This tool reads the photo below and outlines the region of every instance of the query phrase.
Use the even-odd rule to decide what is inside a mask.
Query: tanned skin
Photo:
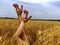
[[[24,25],[27,21],[28,23],[28,20],[30,20],[32,16],[29,16],[28,18],[28,12],[29,14],[28,10],[24,10],[23,9],[23,5],[22,4],[20,9],[18,5],[19,4],[13,4],[14,8],[15,7],[17,15],[18,15],[19,26],[17,30],[14,35],[16,38],[17,36],[17,40],[18,42],[22,40],[23,41],[27,43],[28,45],[29,43],[29,42],[24,30]],[[24,11],[24,14],[22,18],[22,16],[23,10]]]

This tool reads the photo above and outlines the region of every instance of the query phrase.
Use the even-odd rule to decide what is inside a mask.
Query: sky
[[[25,8],[29,11],[29,15],[32,15],[32,19],[59,19],[60,21],[60,0],[0,0],[0,17],[10,17],[17,18],[17,15],[15,9],[15,8],[11,5],[15,3],[19,4],[19,6],[23,4],[24,5],[24,9]]]
[[[56,0],[18,0],[20,1],[32,3],[46,3],[50,1],[58,1]]]
[[[27,1],[23,0],[19,0],[22,1],[32,3],[46,3],[48,1],[50,0],[25,0]]]

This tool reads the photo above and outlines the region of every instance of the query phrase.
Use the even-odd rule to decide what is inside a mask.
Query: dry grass
[[[56,21],[35,21],[31,20],[25,24],[25,30],[31,44],[32,42],[33,44],[34,45],[60,45],[60,22]],[[12,36],[15,32],[18,26],[18,23],[17,19],[0,19],[0,45],[15,45],[13,44],[13,40],[11,40]],[[8,43],[10,42],[12,41],[12,43],[10,44]]]

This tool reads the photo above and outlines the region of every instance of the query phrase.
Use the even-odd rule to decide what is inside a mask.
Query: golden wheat
[[[29,39],[30,43],[34,43],[31,45],[60,45],[60,22],[58,21],[37,21],[31,20],[25,24],[25,28],[24,28]],[[16,31],[18,27],[18,20],[16,19],[0,19],[0,45],[14,45],[13,38],[12,37],[13,35]],[[16,45],[16,44],[15,43],[15,45]]]

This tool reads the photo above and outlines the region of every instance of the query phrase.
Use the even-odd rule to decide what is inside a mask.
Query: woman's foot
[[[17,15],[21,15],[22,14],[23,6],[22,4],[20,9],[18,5],[19,4],[13,4],[13,5],[16,9]]]

